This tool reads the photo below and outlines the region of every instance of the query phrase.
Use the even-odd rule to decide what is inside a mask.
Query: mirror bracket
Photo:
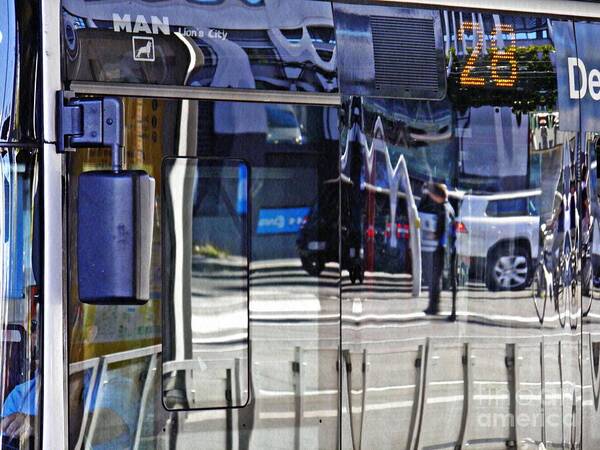
[[[73,151],[78,147],[110,147],[112,154],[112,171],[119,171],[122,167],[123,131],[123,104],[118,98],[111,97],[93,98],[76,98],[72,92],[66,91],[57,91],[57,153],[63,153]]]

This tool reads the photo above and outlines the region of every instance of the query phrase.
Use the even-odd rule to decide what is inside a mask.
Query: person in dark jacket
[[[453,232],[454,210],[448,202],[447,187],[442,183],[430,183],[424,191],[418,208],[421,222],[422,268],[425,283],[429,288],[429,306],[423,311],[430,316],[439,313],[439,302],[446,250],[449,235]]]

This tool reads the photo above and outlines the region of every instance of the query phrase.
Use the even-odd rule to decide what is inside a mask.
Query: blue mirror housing
[[[155,183],[153,178],[143,171],[107,171],[84,172],[79,176],[78,189],[77,258],[77,272],[80,301],[91,304],[116,304],[139,305],[149,300],[151,251],[153,230]]]

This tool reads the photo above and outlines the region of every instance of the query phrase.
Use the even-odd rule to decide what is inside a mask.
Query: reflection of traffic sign
[[[142,61],[151,62],[155,61],[154,41],[154,37],[141,37],[135,36],[132,37],[133,59],[136,61]]]
[[[299,231],[307,215],[309,214],[310,208],[306,207],[302,208],[270,209],[261,209],[259,213],[257,230],[257,234],[276,234],[295,233]]]

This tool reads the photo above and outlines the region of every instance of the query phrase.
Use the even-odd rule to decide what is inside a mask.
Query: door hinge
[[[122,166],[123,136],[123,106],[121,100],[113,97],[91,98],[77,98],[71,92],[57,91],[57,143],[56,148],[58,153],[73,151],[78,147],[111,147],[113,170],[120,170]]]

